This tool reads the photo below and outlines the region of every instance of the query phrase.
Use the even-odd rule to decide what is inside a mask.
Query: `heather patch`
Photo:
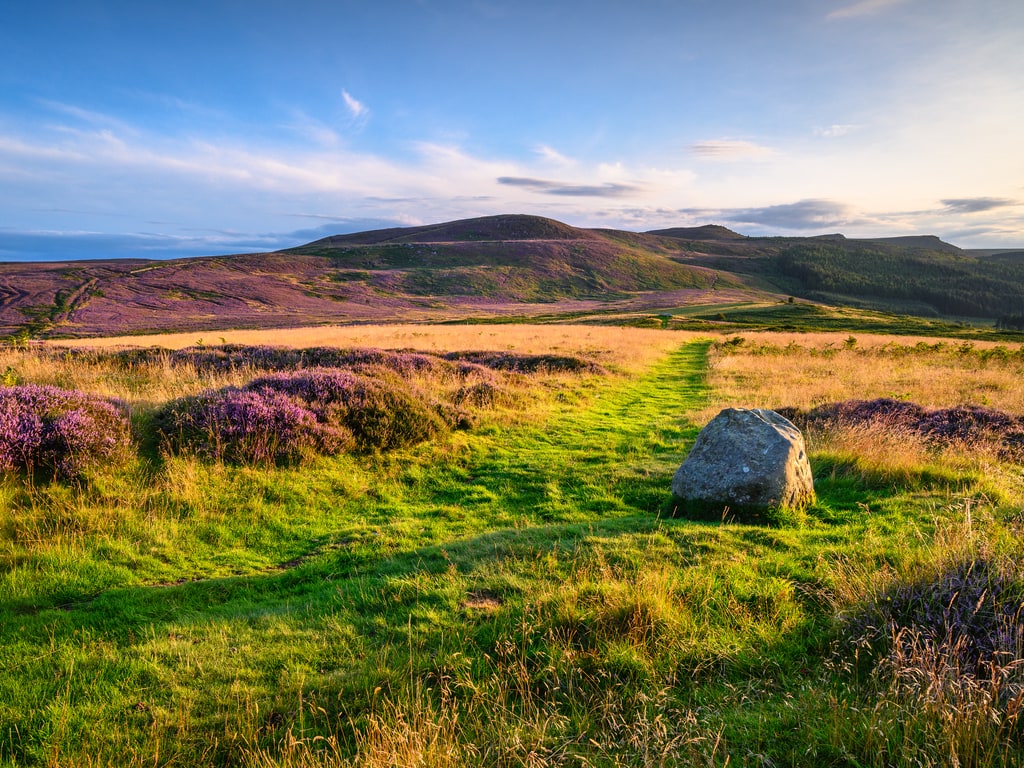
[[[452,352],[442,355],[406,350],[391,350],[376,348],[361,348],[310,347],[299,349],[262,345],[225,344],[212,346],[193,346],[169,352],[158,348],[125,350],[114,353],[114,357],[125,365],[156,361],[165,356],[175,365],[193,365],[198,370],[227,371],[245,368],[266,371],[285,371],[315,368],[343,368],[358,369],[370,367],[385,368],[403,377],[415,375],[441,375],[465,377],[486,375],[487,371],[503,371],[519,373],[605,373],[605,369],[596,363],[572,355],[528,354],[499,351]]]
[[[354,444],[352,434],[341,425],[318,419],[316,413],[300,400],[269,389],[253,390],[237,388],[224,388],[173,401],[156,414],[155,422],[164,446],[173,452],[190,450],[200,455],[233,462],[254,463],[287,463],[299,460],[308,453],[335,454]]]
[[[504,402],[510,402],[514,400],[514,396],[504,387],[492,381],[480,381],[475,383],[462,386],[453,394],[453,401],[458,405],[464,405],[481,408],[491,408],[499,405]]]
[[[368,366],[385,367],[402,376],[448,374],[463,375],[469,371],[431,354],[405,350],[397,351],[372,348],[341,348],[317,346],[300,349],[267,345],[222,344],[218,345],[196,345],[175,350],[169,350],[159,347],[132,348],[110,352],[86,347],[48,350],[44,353],[52,357],[77,360],[93,364],[107,362],[124,368],[168,361],[173,365],[186,365],[194,367],[198,371],[223,373],[242,369],[261,371],[287,371],[314,368],[356,368]]]
[[[850,668],[851,656],[871,666],[864,692],[868,703],[851,707],[851,722],[863,721],[862,750],[873,757],[871,764],[956,765],[1018,765],[1020,716],[1024,709],[1024,588],[1019,567],[1008,560],[982,559],[962,561],[920,580],[898,584],[880,595],[846,622],[845,642],[856,651],[837,655],[841,668]]]
[[[444,373],[453,370],[453,366],[433,355],[408,351],[396,351],[367,348],[353,348],[313,347],[298,349],[260,345],[249,346],[228,344],[217,346],[194,346],[171,352],[171,361],[177,364],[190,364],[199,369],[220,371],[241,368],[270,371],[283,371],[313,368],[348,368],[366,366],[382,366],[400,375]]]
[[[337,369],[313,369],[306,371],[279,373],[258,378],[241,387],[230,387],[171,402],[155,416],[164,445],[173,452],[189,449],[206,456],[232,461],[264,463],[297,461],[308,453],[332,454],[353,448],[365,451],[392,449],[421,442],[455,427],[468,427],[468,417],[457,407],[430,399],[397,377],[387,381]]]
[[[75,390],[67,390],[52,386],[21,385],[0,387],[0,469],[37,471],[63,479],[75,479],[88,469],[126,458],[131,446],[129,425],[124,410],[112,401]]]
[[[444,355],[445,360],[461,361],[473,363],[497,370],[521,373],[531,373],[546,372],[550,373],[601,374],[607,373],[602,366],[579,357],[547,354],[523,354],[501,351],[469,351],[465,352],[452,352]]]
[[[320,369],[303,372],[274,374],[251,381],[245,389],[276,391],[304,402],[322,420],[343,424],[351,430],[361,450],[390,449],[421,442],[453,427],[464,426],[462,414],[456,409],[431,398],[399,379],[388,380],[373,378],[341,370]]]
[[[1003,455],[1010,457],[1024,455],[1024,418],[986,407],[971,405],[929,410],[914,403],[888,398],[870,400],[850,400],[820,406],[809,411],[792,408],[778,410],[799,425],[805,427],[826,427],[843,426],[866,427],[917,434],[930,443],[939,445],[984,443],[995,444]]]
[[[955,656],[949,660],[964,674],[987,680],[994,668],[1015,668],[1024,662],[1024,626],[1021,622],[1024,605],[1024,585],[1015,567],[989,559],[980,559],[958,563],[933,576],[895,586],[873,600],[848,622],[847,631],[856,645],[881,650],[889,668],[896,660],[912,658],[914,649]]]

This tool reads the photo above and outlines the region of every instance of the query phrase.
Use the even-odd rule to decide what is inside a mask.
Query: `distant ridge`
[[[166,331],[208,331],[225,328],[262,328],[330,323],[419,322],[524,319],[609,319],[622,313],[652,313],[692,305],[798,297],[834,304],[866,305],[925,315],[1000,319],[1018,314],[1024,289],[1024,261],[1019,248],[982,258],[930,236],[849,240],[838,233],[811,237],[747,237],[720,225],[670,228],[641,233],[610,229],[579,228],[541,216],[509,214],[332,236],[281,251],[160,261],[134,260],[0,264],[0,335],[27,338],[99,336]]]
[[[905,236],[878,238],[870,238],[858,239],[859,242],[867,242],[906,247],[919,248],[950,253],[963,254],[963,250],[956,246],[946,242],[933,235],[917,235],[915,236]]]
[[[454,242],[588,239],[592,237],[588,232],[551,219],[531,215],[514,214],[475,218],[424,226],[376,230],[345,235],[331,236],[308,245],[327,246],[420,243]]]
[[[681,227],[647,231],[646,234],[690,240],[743,240],[747,237],[720,225],[706,225],[697,227]]]

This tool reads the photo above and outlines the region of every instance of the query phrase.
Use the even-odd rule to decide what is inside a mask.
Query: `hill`
[[[344,235],[333,236],[311,243],[308,247],[335,247],[354,244],[415,243],[502,241],[588,239],[587,231],[542,217],[525,215],[501,215],[416,227],[383,229]]]
[[[978,258],[932,236],[854,240],[838,234],[811,238],[746,237],[720,226],[672,228],[643,233],[604,229],[582,229],[539,216],[502,215],[421,226],[336,235],[278,252],[160,261],[133,260],[0,264],[0,334],[25,338],[70,337],[345,323],[612,318],[622,321],[647,321],[685,307],[784,301],[788,297],[931,317],[976,317],[994,321],[1017,316],[1024,291],[1024,262],[1013,253]]]
[[[706,250],[691,261],[750,281],[764,289],[831,304],[874,307],[914,315],[997,319],[1018,313],[1024,293],[1024,262],[1010,254],[981,259],[931,236],[861,240],[834,236],[803,238],[748,238]]]
[[[963,250],[932,235],[919,235],[912,236],[860,239],[859,242],[873,243],[894,246],[915,248],[959,254],[964,254]]]
[[[743,284],[702,265],[686,263],[687,246],[680,242],[637,234],[578,229],[550,219],[530,216],[497,216],[418,227],[391,229],[330,237],[280,252],[161,261],[119,261],[0,265],[0,333],[33,338],[255,327],[276,327],[346,322],[423,321],[578,315],[612,310],[649,310],[698,300],[712,300]]]
[[[719,225],[706,225],[697,227],[682,227],[648,231],[647,234],[690,240],[743,240],[745,236]]]

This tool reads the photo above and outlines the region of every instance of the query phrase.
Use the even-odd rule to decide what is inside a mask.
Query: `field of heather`
[[[856,333],[712,335],[653,329],[544,325],[409,326],[219,332],[4,347],[0,358],[0,766],[635,766],[673,765],[998,766],[1023,762],[1020,714],[1024,696],[1024,386],[1024,348],[985,342]],[[703,424],[727,405],[779,409],[805,430],[816,483],[815,506],[773,526],[674,517],[668,484]]]

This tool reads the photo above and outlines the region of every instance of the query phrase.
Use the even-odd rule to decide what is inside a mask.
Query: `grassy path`
[[[690,344],[673,353],[644,376],[622,382],[602,381],[588,408],[569,407],[543,425],[481,431],[436,458],[430,450],[381,460],[377,468],[325,460],[311,472],[283,470],[269,476],[243,470],[207,476],[210,510],[227,505],[236,516],[207,514],[211,521],[195,528],[195,541],[176,540],[179,552],[161,556],[162,565],[124,554],[133,546],[109,532],[69,553],[7,559],[6,572],[22,593],[0,606],[0,760],[74,762],[85,754],[116,757],[121,749],[136,749],[150,761],[156,748],[189,755],[220,738],[218,762],[232,764],[243,741],[258,738],[266,711],[296,708],[281,701],[311,688],[339,695],[338,676],[350,679],[339,689],[361,701],[367,685],[394,675],[386,662],[404,632],[423,626],[422,645],[436,649],[446,633],[458,627],[467,593],[508,588],[510,605],[524,600],[514,584],[537,578],[521,561],[568,547],[592,534],[609,537],[636,526],[628,520],[643,514],[651,527],[667,492],[669,478],[695,431],[685,414],[704,403],[703,369],[707,344]],[[244,575],[172,583],[228,569]],[[155,573],[168,587],[145,586]],[[31,592],[36,579],[52,596]],[[555,573],[571,565],[551,561]]]

